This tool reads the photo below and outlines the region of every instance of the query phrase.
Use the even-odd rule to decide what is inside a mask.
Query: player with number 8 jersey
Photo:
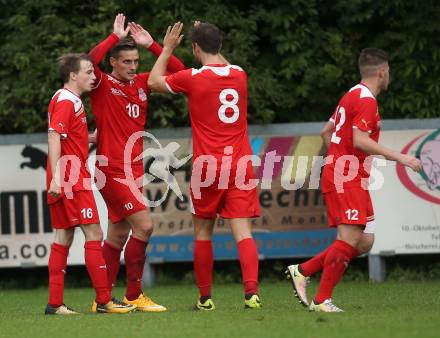
[[[220,53],[222,38],[220,30],[213,24],[196,22],[190,32],[194,57],[204,66],[198,69],[188,69],[166,76],[165,67],[174,49],[180,43],[182,24],[178,23],[169,28],[164,39],[164,50],[152,69],[148,83],[153,91],[175,93],[181,93],[187,96],[192,129],[193,151],[193,166],[190,187],[195,238],[194,251],[194,270],[199,293],[199,298],[195,306],[197,310],[214,310],[215,306],[211,298],[213,259],[212,237],[215,221],[218,215],[228,220],[237,244],[242,273],[246,308],[258,309],[262,307],[258,293],[258,254],[256,245],[252,235],[250,218],[259,216],[260,212],[256,187],[245,187],[243,183],[255,179],[251,159],[252,152],[247,131],[247,75],[241,67],[229,64]]]

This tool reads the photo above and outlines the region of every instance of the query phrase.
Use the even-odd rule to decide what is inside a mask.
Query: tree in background
[[[383,118],[428,117],[440,117],[440,51],[438,47],[440,43],[440,8],[434,0],[422,0],[423,4],[408,0],[375,1],[371,0],[288,0],[255,2],[246,0],[212,0],[208,6],[205,1],[117,0],[94,1],[52,0],[0,0],[0,53],[1,57],[0,78],[0,133],[42,132],[46,130],[47,95],[60,86],[54,61],[65,52],[87,51],[111,32],[114,15],[123,11],[131,20],[137,21],[148,29],[155,39],[161,42],[166,26],[177,20],[184,21],[187,30],[194,19],[216,23],[225,34],[224,54],[231,62],[246,68],[249,78],[249,123],[320,121],[328,118],[342,94],[359,80],[356,63],[359,51],[368,45],[384,49],[390,53],[392,68],[392,82],[388,93],[380,98]],[[149,128],[187,126],[189,121],[185,100],[179,96],[173,97],[154,95],[150,101]],[[188,41],[184,41],[177,54],[188,67],[194,66]],[[154,61],[148,53],[141,53],[141,70],[150,69]]]

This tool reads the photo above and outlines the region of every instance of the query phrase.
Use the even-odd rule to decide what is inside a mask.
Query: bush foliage
[[[160,42],[167,25],[181,19],[188,28],[194,19],[216,23],[225,35],[223,53],[231,62],[245,68],[249,76],[249,122],[261,124],[275,122],[318,121],[327,119],[342,94],[359,80],[356,64],[359,51],[366,46],[383,48],[390,53],[392,81],[389,91],[380,97],[381,113],[384,118],[427,117],[440,117],[440,51],[438,47],[440,43],[440,7],[433,1],[390,0],[386,1],[364,0],[269,0],[257,2],[244,0],[181,1],[101,0],[92,1],[78,0],[0,0],[0,52],[1,58],[0,133],[42,132],[46,129],[46,111],[51,95],[61,84],[57,77],[56,60],[62,53],[88,51],[111,32],[115,13],[123,12],[132,20],[141,24]],[[184,97],[178,96],[154,95],[149,102],[148,127],[188,126],[189,120]],[[175,53],[189,67],[194,66],[189,41],[185,40]],[[155,59],[144,50],[141,54],[141,70],[149,70]]]

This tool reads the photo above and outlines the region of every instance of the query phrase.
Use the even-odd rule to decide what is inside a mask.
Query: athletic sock
[[[325,258],[330,248],[329,246],[328,248],[310,259],[305,262],[300,264],[299,266],[299,270],[301,274],[307,277],[311,276],[316,273],[322,270]]]
[[[99,304],[107,304],[111,299],[111,292],[108,286],[109,285],[108,280],[106,264],[102,252],[101,241],[86,241],[84,246],[85,250],[85,261],[86,267],[92,282],[94,288],[96,293],[96,302]]]
[[[69,253],[69,247],[56,243],[52,243],[51,250],[48,264],[49,276],[49,299],[48,304],[54,307],[60,307],[63,303],[64,281],[66,270],[68,251]]]
[[[213,245],[211,240],[195,240],[194,245],[193,260],[194,258],[194,270],[197,287],[199,288],[200,300],[203,304],[202,298],[206,302],[206,299],[211,298],[212,284],[213,265],[214,261],[213,249]]]
[[[105,260],[107,268],[108,284],[110,291],[115,284],[120,267],[120,257],[122,249],[117,248],[113,246],[106,241],[105,240],[102,249],[103,256]]]
[[[341,240],[336,240],[330,248],[325,258],[323,272],[317,294],[314,300],[316,304],[323,303],[326,299],[330,299],[334,288],[340,280],[349,264],[350,261],[359,255],[358,251],[348,243]]]
[[[258,270],[259,266],[257,246],[253,238],[246,238],[237,243],[237,245],[239,256],[242,274],[242,278],[244,290],[244,294],[258,294]]]
[[[124,255],[125,261],[127,280],[126,298],[131,301],[137,299],[142,292],[142,279],[144,267],[146,256],[146,248],[148,243],[133,236],[130,236],[126,246]]]

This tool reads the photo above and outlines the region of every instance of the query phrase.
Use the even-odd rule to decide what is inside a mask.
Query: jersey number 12
[[[337,134],[345,122],[346,120],[346,112],[344,107],[340,107],[338,106],[336,111],[335,118],[335,130],[332,134],[331,141],[333,143],[339,144],[341,140],[341,136],[337,136]],[[338,119],[338,115],[339,117],[339,122]],[[338,121],[337,125],[336,122],[336,121]]]

